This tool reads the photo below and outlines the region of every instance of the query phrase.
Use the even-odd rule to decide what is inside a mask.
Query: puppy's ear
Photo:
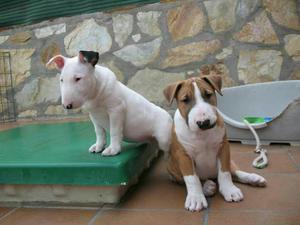
[[[178,82],[177,82],[169,85],[165,88],[163,92],[165,97],[167,100],[169,104],[170,105],[171,105],[173,101],[181,87],[183,83],[182,81]]]
[[[99,59],[99,54],[98,52],[88,51],[80,51],[79,54],[79,61],[82,63],[88,63],[92,65],[94,67],[97,63]]]
[[[202,76],[201,79],[202,79],[210,85],[215,90],[222,96],[223,95],[221,91],[222,85],[222,79],[220,75],[209,75],[205,76]]]
[[[51,65],[53,65],[53,63],[58,70],[62,70],[63,66],[64,67],[66,59],[64,56],[60,55],[55,55],[57,56],[52,57],[48,62],[46,65],[46,68],[51,69]]]

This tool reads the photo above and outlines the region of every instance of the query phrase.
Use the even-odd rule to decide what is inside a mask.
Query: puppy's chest
[[[196,167],[196,171],[198,175],[201,179],[214,178],[217,173],[217,156],[221,147],[222,147],[224,135],[225,135],[225,129],[221,127],[216,127],[199,134],[189,134],[184,137],[178,138],[188,155],[192,158],[195,163]]]
[[[188,154],[193,158],[198,155],[201,154],[212,153],[217,154],[223,142],[223,139],[225,132],[224,128],[220,127],[215,127],[215,128],[202,132],[198,134],[192,134],[180,135],[178,138],[181,143],[184,147]]]

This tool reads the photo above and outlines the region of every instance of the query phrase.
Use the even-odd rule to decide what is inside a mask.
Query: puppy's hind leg
[[[165,153],[169,151],[171,139],[172,127],[172,120],[169,114],[167,118],[165,118],[165,121],[156,126],[156,130],[155,131],[154,136],[158,143],[159,148],[165,152]]]
[[[233,161],[231,161],[231,169],[232,175],[235,181],[242,183],[249,184],[253,186],[265,187],[267,183],[266,179],[258,174],[245,172],[240,170],[239,169]]]
[[[217,190],[217,186],[215,182],[211,180],[206,180],[204,184],[203,185],[203,192],[206,197],[210,197],[214,195],[215,194]]]

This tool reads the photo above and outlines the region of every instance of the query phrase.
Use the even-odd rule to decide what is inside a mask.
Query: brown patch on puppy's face
[[[217,106],[217,100],[215,92],[215,89],[210,85],[202,78],[198,78],[196,79],[195,80],[196,84],[200,91],[203,101],[211,105],[216,106]]]
[[[176,97],[178,108],[182,116],[186,121],[188,124],[188,116],[190,111],[195,104],[194,87],[192,84],[192,80],[190,79],[184,81]]]
[[[183,81],[171,84],[164,89],[164,94],[170,105],[174,99],[175,97],[177,104],[178,108],[183,118],[187,121],[189,112],[194,105],[195,103],[194,92],[194,88],[192,84],[193,80],[192,79],[188,79]]]

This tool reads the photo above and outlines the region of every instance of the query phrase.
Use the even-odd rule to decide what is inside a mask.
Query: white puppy
[[[121,142],[124,137],[130,140],[137,141],[146,141],[155,138],[161,150],[168,151],[171,133],[172,124],[172,120],[170,116],[166,111],[150,102],[139,94],[128,88],[116,79],[115,74],[108,68],[96,65],[98,61],[99,57],[98,53],[90,51],[80,51],[78,57],[69,58],[59,55],[52,58],[47,64],[54,63],[59,70],[61,70],[60,83],[62,102],[63,106],[67,109],[74,109],[82,106],[86,108],[94,125],[96,134],[96,143],[89,148],[89,152],[99,152],[103,151],[101,155],[117,155],[121,150]],[[106,143],[105,130],[110,132],[110,136],[111,144],[104,149]]]

